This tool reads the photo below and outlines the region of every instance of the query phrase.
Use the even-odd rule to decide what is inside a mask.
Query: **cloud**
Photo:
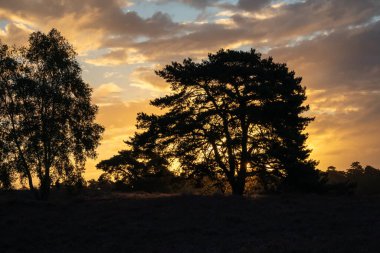
[[[348,88],[357,90],[380,89],[379,85],[380,75],[380,49],[378,46],[380,39],[380,22],[378,22],[363,28],[357,29],[345,29],[334,33],[328,36],[305,42],[295,47],[289,47],[272,50],[269,54],[273,55],[282,61],[286,61],[293,67],[297,67],[297,71],[302,75],[308,75],[307,82],[310,87],[317,87],[321,89],[328,87],[331,89],[341,89]]]
[[[119,93],[124,90],[117,85],[113,83],[106,83],[108,84],[103,84],[99,86],[99,87],[94,90],[93,96],[96,97],[105,97],[110,95],[111,94]]]
[[[94,103],[95,103],[101,107],[111,105],[117,101],[121,99],[121,93],[123,90],[121,87],[116,84],[111,82],[112,83],[109,83],[103,84],[96,88],[93,93],[93,97]]]
[[[152,62],[167,63],[173,60],[181,60],[188,57],[199,58],[207,56],[207,53],[215,51],[223,47],[227,47],[231,44],[235,43],[246,38],[246,31],[238,29],[228,29],[222,25],[212,24],[206,24],[200,26],[197,31],[183,36],[139,43],[133,45],[144,55]]]
[[[4,30],[0,30],[0,40],[4,43],[10,45],[26,45],[28,41],[28,37],[31,31],[28,28],[21,24],[14,23],[10,23],[5,26]]]
[[[311,40],[344,30],[349,27],[366,23],[374,16],[380,13],[380,3],[369,0],[357,1],[349,1],[337,0],[331,1],[310,0],[308,1],[282,5],[276,8],[266,5],[258,11],[237,11],[236,7],[220,11],[215,21],[208,23],[193,23],[183,26],[183,32],[171,36],[137,42],[131,45],[144,55],[149,61],[162,63],[187,57],[199,57],[222,48],[239,48],[243,46],[261,48],[281,48],[299,44],[304,41]],[[114,40],[116,46],[121,46]]]
[[[232,16],[236,24],[241,28],[253,31],[248,35],[259,40],[265,39],[273,46],[282,46],[289,43],[293,40],[307,39],[307,37],[318,32],[339,30],[353,24],[357,24],[367,22],[369,18],[379,13],[380,9],[380,4],[370,0],[357,1],[347,0],[349,1],[339,0],[330,1],[326,0],[309,0],[309,1],[288,5],[284,5],[278,8],[270,8],[269,14],[270,18],[260,20],[239,14]]]
[[[238,7],[245,10],[251,11],[255,11],[259,10],[264,7],[270,4],[271,1],[269,0],[253,0],[255,1],[249,0],[239,0],[237,4]]]
[[[164,92],[164,91],[168,91],[169,85],[165,80],[155,74],[154,70],[161,68],[158,64],[157,66],[149,67],[139,67],[134,70],[131,75],[131,85],[150,90]]]
[[[132,41],[139,36],[145,36],[149,38],[158,38],[175,33],[182,26],[173,22],[167,14],[160,12],[155,13],[150,17],[145,19],[141,17],[135,12],[125,12],[123,8],[130,3],[129,1],[111,0],[107,1],[99,0],[72,1],[66,0],[16,0],[10,1],[4,0],[0,0],[0,17],[10,21],[25,24],[32,28],[42,30],[46,32],[54,27],[60,30],[75,46],[80,51],[86,51],[100,48],[109,41],[116,40]]]
[[[376,154],[379,150],[375,140],[380,139],[380,134],[376,127],[380,124],[380,50],[378,46],[380,38],[380,22],[360,26],[355,29],[343,29],[326,36],[303,42],[293,47],[279,48],[268,52],[276,61],[287,62],[289,67],[295,70],[297,75],[302,76],[304,85],[310,89],[308,102],[311,109],[310,114],[317,117],[308,129],[310,136],[309,144],[314,148],[313,157],[321,160],[320,168],[324,169],[329,165],[335,165],[339,168],[346,168],[353,160],[358,160],[375,165],[380,164],[380,159]]]
[[[103,78],[109,78],[118,77],[118,78],[122,77],[122,73],[114,71],[108,71],[106,72],[105,72],[103,76],[105,77]]]
[[[341,169],[346,169],[351,162],[358,160],[376,166],[380,163],[378,156],[379,150],[377,140],[379,139],[378,128],[380,121],[379,117],[375,114],[370,114],[373,118],[368,117],[368,111],[359,109],[358,111],[352,111],[345,113],[317,115],[316,120],[312,123],[308,129],[310,136],[308,142],[313,150],[312,156],[321,161],[319,168],[324,170],[330,165],[334,165]]]
[[[96,59],[89,55],[87,62],[100,66],[113,65],[133,64],[148,60],[152,63],[158,62],[162,63],[174,57],[197,57],[216,50],[222,47],[241,47],[241,41],[245,41],[244,46],[249,46],[261,48],[272,48],[281,47],[328,33],[334,32],[349,26],[355,26],[368,22],[369,18],[379,14],[380,3],[372,0],[311,0],[289,4],[270,5],[270,0],[251,1],[243,0],[238,1],[236,5],[228,4],[219,1],[197,0],[182,0],[182,3],[201,8],[211,6],[228,16],[221,16],[207,22],[181,24],[172,21],[169,15],[158,11],[148,18],[143,18],[136,12],[126,10],[126,6],[134,4],[130,1],[110,0],[111,1],[94,0],[78,1],[74,2],[66,0],[16,0],[12,1],[0,0],[0,16],[10,21],[24,24],[33,29],[37,28],[46,31],[53,26],[59,29],[69,40],[81,54],[97,49],[106,49],[107,53]],[[155,3],[162,3],[170,0],[160,0]]]
[[[215,6],[221,0],[176,0],[154,0],[152,1],[158,4],[162,4],[172,2],[179,2],[193,7],[199,9],[204,9],[207,7]]]
[[[92,64],[96,66],[113,66],[120,65],[133,64],[142,63],[146,61],[146,57],[143,55],[139,53],[135,49],[131,48],[123,49],[124,48],[120,49],[113,49],[111,50],[107,53],[96,58],[89,58],[84,61],[87,63]]]

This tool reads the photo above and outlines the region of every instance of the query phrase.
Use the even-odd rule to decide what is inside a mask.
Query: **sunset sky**
[[[99,156],[96,161],[91,160],[87,164],[86,179],[95,178],[101,173],[94,168],[97,161],[108,158],[124,147],[124,142],[135,130],[135,119],[137,112],[158,112],[155,108],[148,106],[149,100],[168,92],[168,85],[154,74],[154,70],[166,64],[186,58],[201,59],[221,48],[245,50],[255,48],[265,56],[273,56],[276,62],[286,62],[298,75],[303,77],[303,85],[307,87],[308,101],[311,107],[310,114],[317,118],[307,129],[310,135],[308,143],[313,150],[311,157],[321,162],[318,168],[323,170],[330,165],[334,165],[339,169],[346,169],[354,160],[380,168],[380,0],[178,0],[134,0],[0,0],[0,40],[7,44],[25,45],[29,34],[38,30],[46,32],[55,27],[75,46],[83,71],[83,77],[94,89],[93,100],[99,107],[98,121],[106,128],[101,145],[98,149]]]

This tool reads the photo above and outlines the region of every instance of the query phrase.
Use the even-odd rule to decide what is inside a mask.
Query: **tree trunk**
[[[36,188],[35,188],[33,184],[33,180],[31,175],[28,169],[26,169],[26,172],[28,180],[29,188],[30,190],[34,195],[36,199],[39,199],[39,193]]]
[[[46,175],[41,182],[41,186],[39,190],[39,195],[40,200],[47,200],[50,194],[50,177],[46,177]]]
[[[236,181],[231,184],[232,192],[232,194],[236,196],[242,196],[244,194],[245,188],[245,180],[234,180]]]

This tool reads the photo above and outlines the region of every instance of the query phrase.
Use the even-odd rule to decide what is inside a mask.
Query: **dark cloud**
[[[245,29],[251,32],[252,37],[257,40],[262,39],[266,39],[271,46],[281,46],[289,41],[313,35],[313,33],[324,31],[330,32],[345,28],[353,24],[359,24],[367,22],[372,17],[380,14],[380,2],[368,0],[359,1],[349,0],[309,0],[309,1],[283,6],[276,9],[271,8],[261,11],[262,19],[258,19],[238,13],[232,17],[237,26],[241,29]]]
[[[225,47],[236,42],[240,39],[244,39],[246,35],[246,31],[237,29],[227,29],[223,26],[214,24],[207,24],[200,27],[198,31],[179,37],[145,42],[136,44],[135,47],[144,55],[152,61],[157,61],[163,63],[167,63],[173,60],[180,60],[187,57],[205,57],[208,52],[215,51],[223,47]]]
[[[190,57],[195,51],[213,50],[222,47],[238,45],[240,40],[249,41],[252,47],[282,47],[288,44],[313,36],[317,33],[338,31],[352,25],[356,25],[367,22],[369,18],[380,14],[380,2],[371,0],[311,0],[274,8],[268,5],[269,0],[259,0],[253,1],[241,0],[230,10],[234,13],[231,18],[221,20],[217,23],[196,23],[180,24],[172,21],[168,14],[158,12],[148,18],[142,18],[137,12],[126,12],[124,7],[128,1],[114,0],[107,1],[99,0],[72,1],[66,0],[15,0],[11,1],[0,0],[0,16],[10,19],[24,19],[35,25],[47,26],[48,24],[56,26],[68,34],[77,33],[73,37],[83,37],[80,41],[93,39],[92,43],[88,42],[84,48],[88,47],[119,48],[129,48],[131,45],[142,50],[150,59],[167,57],[167,51],[174,47],[180,52],[188,49],[187,53]],[[229,10],[227,5],[222,6],[219,1],[203,0],[182,0],[183,3],[199,7],[199,8],[217,4],[223,10]],[[143,43],[134,44],[142,36]],[[172,0],[159,0],[159,2],[170,1]],[[159,50],[154,49],[159,46]]]
[[[206,7],[215,6],[221,0],[155,0],[154,2],[158,4],[160,4],[172,2],[178,2],[191,6],[195,8],[201,9],[205,9]]]
[[[249,14],[237,12],[231,17],[229,25],[220,23],[216,24],[189,24],[183,27],[183,31],[188,31],[182,35],[180,34],[155,40],[148,40],[142,43],[138,43],[133,46],[137,48],[150,59],[159,61],[166,60],[171,57],[192,56],[199,56],[199,53],[216,50],[222,47],[241,45],[243,40],[243,44],[255,47],[283,48],[292,44],[314,39],[316,37],[325,37],[326,34],[335,34],[347,29],[348,27],[363,24],[369,21],[372,17],[380,14],[380,2],[365,0],[361,1],[345,0],[336,0],[332,1],[322,0],[310,0],[304,3],[299,3],[283,6],[275,9],[271,7],[265,8],[260,14],[259,18],[255,17],[254,13]],[[115,45],[120,46],[125,42],[118,40]]]
[[[239,0],[237,4],[238,7],[245,10],[250,11],[257,11],[270,4],[271,2],[271,0]]]
[[[270,54],[283,61],[287,62],[294,67],[300,69],[301,74],[307,74],[311,87],[339,89],[346,89],[362,91],[371,90],[380,90],[380,47],[378,46],[380,42],[380,22],[362,27],[350,29],[346,29],[333,33],[328,36],[323,36],[310,41],[306,41],[296,46],[272,50]]]
[[[155,13],[152,17],[145,19],[141,18],[136,12],[130,12],[124,13],[120,8],[114,8],[104,11],[98,25],[103,26],[108,33],[123,37],[129,37],[141,35],[142,36],[153,37],[153,38],[171,34],[177,32],[181,25],[174,23],[168,15],[161,12]],[[93,24],[87,24],[91,26]]]
[[[12,12],[8,14],[15,15],[26,18],[30,15],[32,16],[49,17],[54,17],[59,18],[63,16],[67,12],[71,10],[74,11],[81,11],[84,4],[74,5],[67,4],[67,1],[51,0],[48,4],[44,1],[14,0],[16,1],[0,0],[0,5],[1,9],[6,10]]]
[[[206,8],[206,7],[214,5],[219,0],[181,0],[181,2],[182,2],[189,5],[193,6],[197,8]]]
[[[107,1],[99,0],[69,1],[71,0],[14,0],[10,1],[6,0],[0,0],[0,17],[11,19],[24,19],[33,23],[41,25],[46,25],[62,18],[71,18],[70,23],[66,24],[62,22],[58,24],[64,28],[65,25],[75,27],[83,31],[95,29],[102,31],[105,38],[112,37],[121,37],[130,39],[137,36],[146,36],[150,38],[155,38],[172,34],[176,32],[182,26],[172,21],[168,14],[160,12],[155,13],[152,17],[144,19],[135,12],[125,12],[121,0],[111,0]]]

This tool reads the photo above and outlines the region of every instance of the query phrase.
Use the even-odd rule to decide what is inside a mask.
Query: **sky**
[[[10,45],[26,45],[29,34],[35,31],[47,32],[56,27],[74,47],[83,70],[83,78],[93,89],[93,102],[100,106],[97,121],[106,128],[101,144],[98,149],[99,157],[86,163],[86,179],[96,178],[102,173],[94,168],[98,161],[109,158],[125,147],[124,141],[135,132],[135,119],[138,112],[159,113],[157,109],[149,106],[149,100],[170,92],[168,85],[153,72],[174,61],[180,61],[188,57],[199,60],[222,48],[241,50],[257,49],[265,57],[272,56],[275,62],[284,62],[299,76],[303,77],[303,85],[307,87],[308,103],[310,107],[309,115],[315,116],[315,121],[306,129],[309,134],[308,145],[313,150],[311,157],[319,161],[318,168],[324,170],[331,164],[342,170],[348,168],[352,162],[357,161],[380,168],[380,0],[177,0],[80,0],[0,0],[0,41]]]

